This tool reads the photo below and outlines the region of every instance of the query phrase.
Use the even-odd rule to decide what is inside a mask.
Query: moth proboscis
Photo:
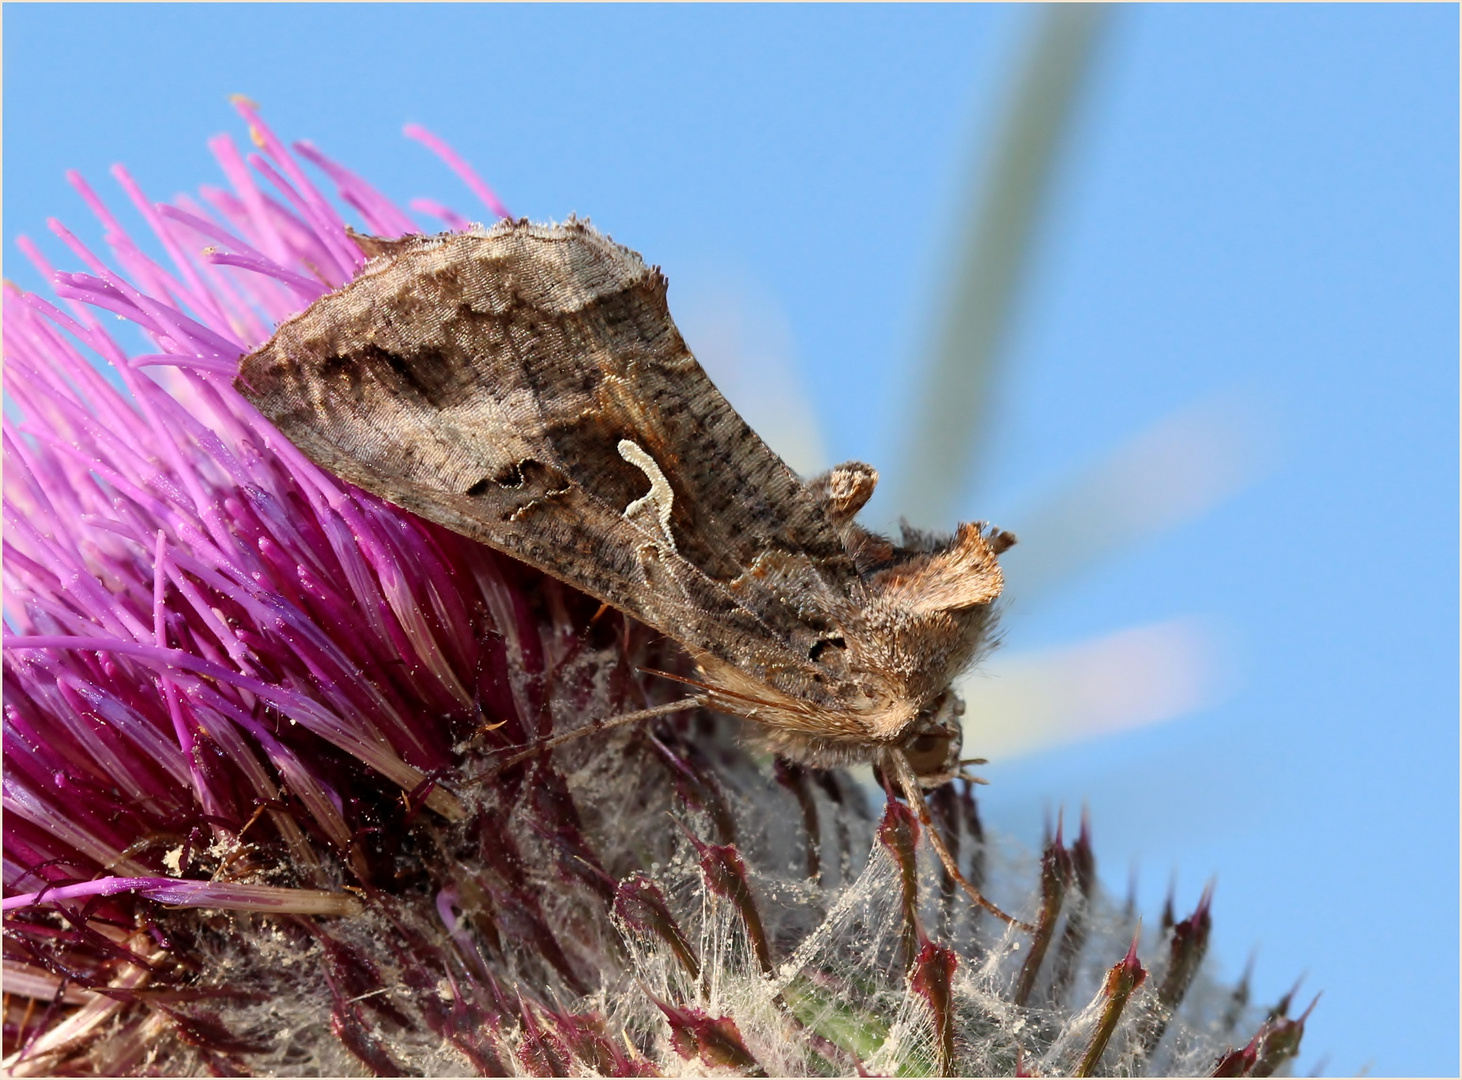
[[[510,221],[457,234],[357,239],[369,260],[354,279],[279,326],[270,341],[244,358],[236,385],[309,459],[352,484],[552,575],[679,642],[700,672],[687,702],[743,718],[761,744],[790,759],[821,767],[873,761],[917,809],[946,868],[982,906],[1015,923],[959,874],[920,793],[959,774],[962,706],[950,682],[986,649],[1002,577],[996,558],[1015,538],[977,524],[962,524],[951,538],[908,530],[897,544],[854,521],[878,482],[873,467],[849,461],[807,481],[797,475],[744,423],[694,359],[669,315],[665,276],[581,220],[559,226]]]

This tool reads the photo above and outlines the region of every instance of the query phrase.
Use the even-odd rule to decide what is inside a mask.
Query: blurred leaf
[[[1197,619],[1185,618],[1124,630],[1069,647],[1016,654],[997,653],[957,684],[965,702],[965,748],[971,753],[998,761],[1183,716],[1215,700],[1221,688],[1221,662],[1214,637]]]
[[[1023,610],[1032,598],[1047,592],[1104,559],[1204,513],[1256,480],[1274,461],[1272,426],[1249,400],[1225,395],[1174,413],[1129,440],[1105,458],[1075,474],[1026,510],[1001,521],[1018,535],[1020,543],[1000,560]]]

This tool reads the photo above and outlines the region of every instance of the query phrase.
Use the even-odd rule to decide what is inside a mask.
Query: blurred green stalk
[[[974,470],[978,443],[988,426],[990,389],[995,365],[1057,155],[1108,12],[1105,4],[1064,3],[1047,5],[1040,14],[1028,58],[1019,71],[991,154],[978,164],[952,288],[925,372],[903,469],[896,488],[896,506],[917,526],[954,521],[959,501]]]

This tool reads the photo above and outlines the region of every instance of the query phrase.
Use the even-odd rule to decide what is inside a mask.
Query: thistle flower
[[[1200,970],[1211,927],[1209,892],[1189,918],[1149,933],[1098,890],[1087,824],[1068,847],[1059,826],[1038,863],[985,837],[969,784],[937,791],[932,807],[966,873],[1035,929],[1010,928],[969,905],[925,849],[915,817],[893,798],[878,809],[851,776],[753,758],[727,720],[703,712],[605,733],[505,767],[503,749],[663,701],[667,684],[642,670],[685,671],[678,649],[566,586],[338,482],[306,461],[231,389],[237,361],[280,321],[351,277],[364,260],[339,213],[301,167],[313,164],[372,235],[397,236],[417,228],[399,208],[306,143],[286,149],[246,103],[239,104],[260,152],[244,156],[226,136],[210,144],[231,186],[153,205],[120,166],[113,173],[167,254],[168,266],[149,257],[80,177],[70,178],[104,225],[110,265],[56,221],[51,226],[86,271],[54,273],[30,242],[21,245],[53,283],[61,305],[7,286],[4,544],[4,1065],[11,1073],[509,1074],[1163,1072],[1268,1075],[1296,1053],[1305,1018],[1249,1010],[1246,989],[1220,989]],[[110,330],[103,311],[131,322],[152,344],[134,354]],[[416,129],[501,214],[496,198],[448,148]]]

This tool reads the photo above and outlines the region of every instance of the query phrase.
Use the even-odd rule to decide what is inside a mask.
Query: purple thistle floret
[[[650,1075],[695,1067],[750,1073],[1046,1069],[1156,1065],[1159,1071],[1271,1072],[1296,1052],[1304,1021],[1272,1016],[1246,1048],[1237,1005],[1222,1023],[1176,1017],[1186,998],[1221,999],[1198,969],[1208,937],[1208,903],[1153,944],[1172,956],[1155,985],[1107,986],[1113,955],[1137,964],[1132,924],[1096,891],[1086,831],[1069,854],[1058,835],[1045,863],[1075,869],[1080,898],[1063,906],[1026,859],[1004,905],[1042,919],[1043,942],[1060,942],[1055,974],[1017,933],[964,904],[922,847],[910,812],[891,801],[880,823],[848,776],[756,760],[737,744],[734,724],[703,712],[606,733],[503,768],[507,748],[678,696],[675,685],[641,670],[691,673],[679,649],[560,583],[337,481],[302,457],[231,386],[240,358],[283,320],[350,279],[366,260],[336,206],[349,206],[367,233],[393,238],[418,229],[408,215],[308,143],[286,148],[241,100],[257,151],[244,156],[226,135],[209,142],[229,186],[153,205],[122,167],[112,172],[166,257],[152,259],[79,176],[69,177],[102,224],[110,258],[102,260],[57,221],[50,226],[86,271],[55,273],[32,243],[21,241],[61,304],[5,287],[4,556],[4,1065],[11,1073],[522,1074]],[[951,844],[986,881],[1013,864],[985,843],[968,789],[932,800]],[[508,211],[470,167],[430,132],[410,127],[498,216]],[[467,223],[454,209],[424,198],[411,204],[457,230]],[[306,163],[335,186],[332,200],[308,178]]]

